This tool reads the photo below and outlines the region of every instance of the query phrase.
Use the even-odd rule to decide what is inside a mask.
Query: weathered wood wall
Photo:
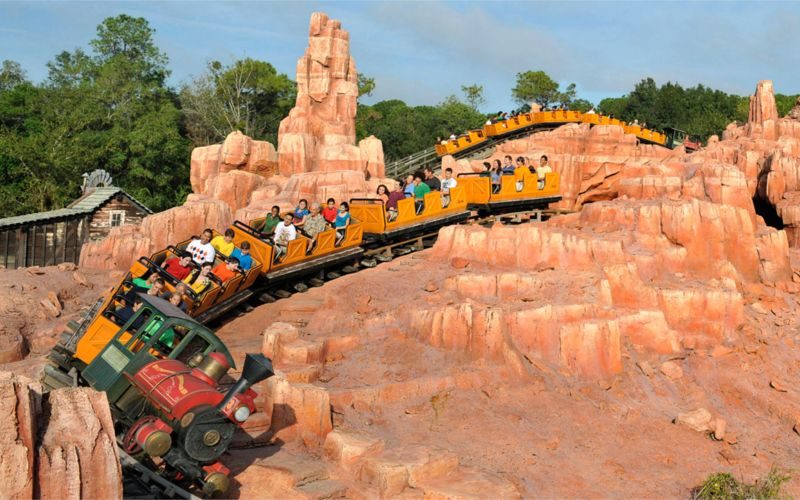
[[[105,238],[108,234],[112,227],[111,222],[111,216],[113,212],[118,211],[124,212],[124,219],[122,225],[140,224],[142,220],[147,214],[138,207],[129,201],[127,197],[117,195],[103,205],[92,215],[89,226],[89,239],[93,241]]]

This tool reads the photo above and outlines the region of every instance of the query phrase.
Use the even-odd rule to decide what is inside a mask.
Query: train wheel
[[[346,274],[350,274],[358,271],[358,268],[354,265],[346,265],[348,266],[344,266],[341,270]]]
[[[337,278],[341,277],[341,274],[335,271],[331,271],[326,274],[326,279],[331,280],[337,279]]]
[[[318,287],[323,285],[324,284],[324,280],[317,278],[312,278],[308,280],[309,285],[313,287]]]
[[[276,297],[281,298],[281,299],[290,297],[292,295],[291,292],[287,291],[288,290],[278,289],[280,290],[276,290],[273,292]]]
[[[374,258],[367,258],[369,259],[365,259],[360,262],[361,266],[365,267],[366,268],[372,268],[376,267],[378,263],[376,259]]]
[[[391,261],[393,258],[393,256],[389,250],[388,252],[376,255],[375,257],[377,261],[383,263]]]
[[[304,283],[300,282],[297,282],[293,287],[293,289],[297,292],[302,293],[307,291],[309,287]]]

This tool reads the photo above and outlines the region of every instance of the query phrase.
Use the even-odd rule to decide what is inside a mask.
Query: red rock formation
[[[4,422],[0,433],[0,447],[3,451],[0,455],[0,497],[12,499],[26,499],[33,498],[34,492],[35,459],[38,415],[41,411],[40,385],[28,379],[18,377],[9,372],[0,372],[0,421]]]
[[[341,170],[368,171],[371,176],[383,177],[383,161],[382,148],[378,139],[368,138],[355,146],[355,118],[357,109],[358,79],[354,61],[349,52],[349,33],[342,29],[339,21],[329,19],[325,14],[317,12],[312,15],[309,30],[309,45],[304,55],[298,60],[297,69],[298,94],[295,107],[281,123],[279,131],[279,155],[280,173],[285,176],[307,172],[325,172]]]
[[[599,126],[591,127],[587,124],[569,124],[548,132],[540,132],[521,139],[507,141],[499,145],[493,155],[485,160],[472,160],[471,171],[482,171],[482,162],[500,159],[507,155],[528,157],[529,163],[536,164],[541,154],[546,154],[553,169],[560,174],[563,201],[555,205],[561,208],[578,209],[586,202],[612,199],[619,196],[618,184],[622,177],[623,167],[627,170],[633,166],[653,164],[674,155],[672,151],[662,147],[649,145],[639,145],[635,135],[625,134],[620,126]],[[443,169],[446,161],[452,167],[448,160],[443,159]],[[467,169],[459,168],[461,172]]]
[[[122,476],[113,423],[105,394],[87,388],[59,389],[50,393],[48,398],[49,418],[44,427],[38,451],[39,455],[37,483],[38,496],[42,498],[122,498]]]
[[[4,424],[0,437],[3,452],[0,461],[0,498],[122,498],[122,478],[112,419],[105,395],[86,388],[58,390],[50,393],[44,401],[44,412],[40,384],[7,372],[0,372],[0,411]]]

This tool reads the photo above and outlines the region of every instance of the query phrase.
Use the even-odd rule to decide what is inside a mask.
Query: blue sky
[[[450,94],[460,94],[460,85],[476,83],[484,86],[487,102],[482,108],[485,112],[512,108],[511,92],[516,72],[542,69],[562,83],[576,82],[580,95],[596,103],[604,97],[624,94],[643,78],[651,75],[659,83],[675,80],[686,86],[702,83],[729,92],[750,95],[759,79],[773,79],[778,93],[800,94],[800,1],[657,2],[565,1],[493,2],[194,2],[9,2],[0,0],[0,58],[19,61],[33,80],[45,78],[47,62],[60,51],[86,46],[103,18],[122,13],[145,17],[156,30],[156,43],[169,56],[174,86],[201,72],[209,59],[228,61],[245,56],[267,60],[294,79],[296,61],[307,45],[307,29],[310,13],[319,9],[340,20],[351,35],[351,51],[360,72],[376,78],[377,90],[365,103],[396,97],[412,104],[435,104]]]

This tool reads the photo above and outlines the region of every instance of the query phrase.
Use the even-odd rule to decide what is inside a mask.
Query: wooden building
[[[92,186],[84,185],[84,194],[66,208],[56,210],[0,219],[0,266],[10,269],[22,267],[55,265],[65,262],[78,263],[82,246],[85,242],[104,238],[113,227],[132,224],[139,224],[144,216],[153,212],[118,187]]]

